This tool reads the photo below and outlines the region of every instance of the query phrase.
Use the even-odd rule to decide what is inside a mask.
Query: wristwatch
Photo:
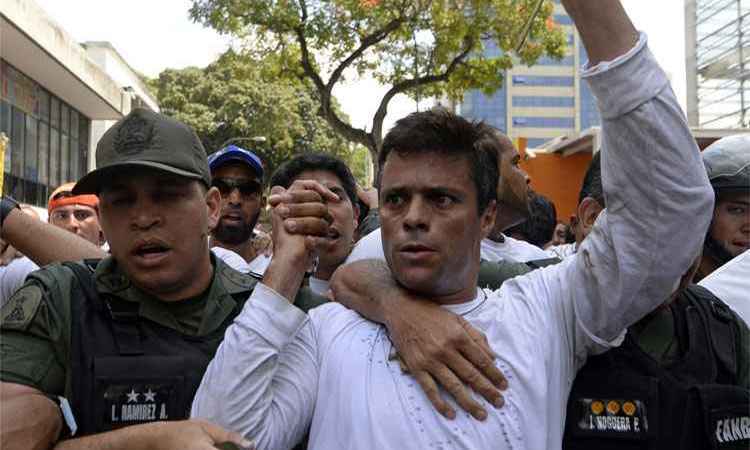
[[[60,408],[63,420],[63,426],[59,437],[57,438],[60,440],[72,437],[76,434],[78,427],[68,400],[62,396],[52,395],[45,395],[51,400]]]
[[[12,210],[17,208],[20,209],[19,203],[10,197],[4,195],[0,200],[0,231],[5,219],[10,213]]]

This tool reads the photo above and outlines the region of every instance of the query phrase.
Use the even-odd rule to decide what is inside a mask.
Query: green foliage
[[[383,123],[390,100],[400,92],[415,98],[433,97],[459,100],[467,89],[480,89],[488,95],[502,86],[504,71],[519,62],[529,65],[545,54],[559,59],[564,55],[565,37],[562,29],[549,20],[554,8],[552,1],[546,0],[539,16],[533,21],[528,41],[519,51],[515,50],[522,30],[537,0],[192,0],[191,18],[220,32],[245,39],[248,49],[258,55],[274,55],[283,74],[310,79],[320,103],[319,114],[343,137],[368,147],[374,160],[381,145]],[[331,94],[334,86],[351,74],[372,77],[390,88],[383,98],[368,130],[354,128],[332,108]]]
[[[261,157],[269,174],[281,163],[299,152],[322,151],[334,154],[349,162],[352,157],[352,145],[340,136],[316,113],[319,103],[309,83],[294,78],[278,78],[278,61],[271,58],[259,60],[229,50],[206,68],[166,69],[155,79],[149,81],[149,87],[157,96],[162,112],[188,124],[195,129],[209,154],[219,150],[228,141],[241,147],[251,149]],[[265,142],[252,141],[257,136],[265,136]]]
[[[353,148],[348,164],[353,174],[359,185],[366,188],[368,187],[372,187],[373,177],[372,171],[373,165],[368,149],[363,146],[358,145]]]

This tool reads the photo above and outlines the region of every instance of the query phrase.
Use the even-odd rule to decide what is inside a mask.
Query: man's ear
[[[495,226],[495,222],[497,213],[497,203],[495,200],[491,200],[482,214],[480,218],[480,228],[481,238],[484,239],[488,236]]]
[[[587,235],[593,226],[598,216],[604,208],[600,205],[598,201],[591,197],[586,197],[578,204],[577,215],[578,218],[577,223],[584,235]]]
[[[219,220],[221,209],[221,195],[219,191],[216,187],[211,187],[206,193],[205,197],[208,213],[208,224],[209,230],[213,230],[217,225]]]

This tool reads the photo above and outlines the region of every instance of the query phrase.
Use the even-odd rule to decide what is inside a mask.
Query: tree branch
[[[382,144],[382,132],[383,122],[387,113],[388,104],[394,96],[409,89],[428,84],[446,81],[455,70],[468,56],[473,49],[473,45],[470,39],[464,39],[464,49],[452,60],[448,66],[442,73],[434,75],[427,75],[410,79],[407,79],[393,85],[386,93],[381,100],[379,107],[374,116],[372,124],[373,126],[371,134],[378,150],[379,150]]]
[[[368,35],[362,38],[360,46],[356,49],[333,71],[327,84],[327,88],[330,92],[338,81],[346,68],[347,68],[369,48],[380,42],[399,27],[405,20],[401,17],[397,17],[392,20],[383,27]]]

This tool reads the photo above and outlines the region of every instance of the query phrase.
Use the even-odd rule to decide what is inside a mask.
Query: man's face
[[[338,176],[331,172],[323,170],[307,170],[300,173],[295,179],[308,179],[317,181],[339,196],[342,201],[334,202],[328,202],[327,206],[333,220],[329,229],[329,236],[323,245],[318,247],[319,263],[316,276],[323,279],[328,279],[349,254],[352,248],[354,233],[358,223],[359,208],[352,203],[344,188],[342,183]]]
[[[750,194],[746,193],[737,192],[735,193],[728,193],[720,195],[716,204],[714,215],[710,231],[711,236],[719,243],[734,257],[749,249],[750,249]]]
[[[217,190],[213,188],[206,193],[198,181],[160,171],[140,169],[119,171],[100,193],[101,222],[108,239],[112,255],[136,286],[164,300],[181,300],[193,295],[198,295],[205,286],[199,286],[210,276],[211,268],[207,238],[209,229],[215,225],[219,217],[220,196]]]
[[[431,153],[402,156],[393,151],[388,157],[382,169],[380,207],[381,229],[386,259],[397,281],[407,288],[423,294],[446,297],[460,293],[476,286],[476,278],[480,257],[480,242],[490,231],[494,222],[494,201],[480,217],[478,210],[476,187],[470,176],[470,163],[464,158]]]
[[[250,239],[264,203],[264,199],[262,195],[262,185],[255,172],[242,162],[231,162],[218,167],[212,174],[212,184],[220,190],[222,199],[221,204],[221,214],[219,222],[212,234],[216,240],[225,244],[234,245],[242,244]]]
[[[51,224],[64,229],[85,239],[95,245],[99,246],[103,244],[103,235],[97,211],[92,207],[84,205],[73,204],[58,207],[52,210],[49,215],[49,221]]]
[[[528,186],[529,180],[528,175],[519,167],[520,155],[509,138],[500,132],[496,132],[495,137],[499,140],[501,149],[499,156],[499,183],[497,195],[498,195],[498,214],[511,215],[518,215],[518,223],[529,216],[528,191]],[[508,217],[498,217],[498,224],[505,223],[513,223]]]

